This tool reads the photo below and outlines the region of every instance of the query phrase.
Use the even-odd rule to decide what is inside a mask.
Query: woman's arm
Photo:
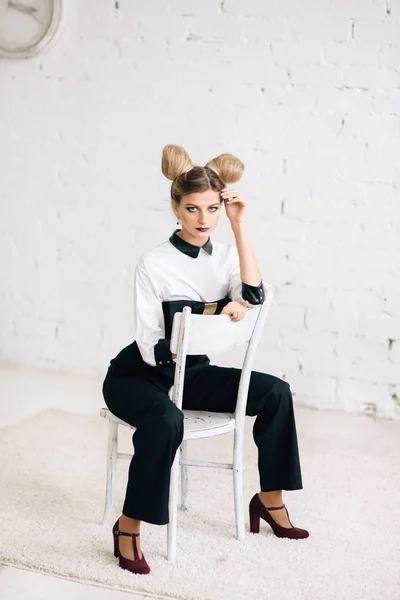
[[[154,277],[152,278],[142,257],[138,261],[135,273],[134,290],[134,315],[135,337],[139,350],[144,361],[151,366],[158,366],[172,363],[172,357],[170,349],[170,340],[165,338],[165,332],[164,317],[162,309],[162,303],[160,295],[154,284]]]
[[[220,194],[224,200],[226,213],[231,225],[235,238],[239,259],[241,281],[248,286],[259,287],[262,283],[262,279],[251,247],[246,224],[245,217],[247,209],[247,200],[239,195],[237,191],[231,188],[224,188]]]
[[[242,282],[248,285],[256,287],[260,285],[262,281],[260,272],[257,265],[255,257],[251,248],[247,230],[246,225],[247,224],[243,223],[238,225],[232,226],[232,229],[234,234],[239,257],[240,267],[240,273]]]

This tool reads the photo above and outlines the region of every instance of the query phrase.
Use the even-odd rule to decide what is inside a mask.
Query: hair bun
[[[177,145],[169,144],[164,147],[162,153],[161,169],[163,174],[169,179],[172,180],[193,168],[193,164],[188,154],[184,148]]]
[[[222,181],[227,184],[231,184],[240,180],[243,174],[244,164],[238,158],[233,155],[228,153],[224,153],[209,161],[205,166],[211,169],[217,173]]]

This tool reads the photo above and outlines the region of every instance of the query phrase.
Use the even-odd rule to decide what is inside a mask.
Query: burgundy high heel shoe
[[[284,504],[279,507],[266,508],[260,499],[258,494],[255,494],[249,504],[250,524],[250,531],[253,533],[259,533],[260,527],[260,518],[264,519],[271,527],[275,535],[280,538],[303,539],[309,537],[309,531],[295,527],[291,523],[288,512]],[[281,509],[284,508],[287,514],[289,521],[292,526],[292,528],[283,527],[277,523],[268,512]]]
[[[119,566],[124,569],[136,574],[147,574],[150,572],[150,568],[145,559],[143,552],[140,560],[137,547],[136,538],[141,534],[137,533],[127,533],[119,530],[119,518],[113,527],[114,549],[114,556],[119,559]],[[119,550],[119,543],[118,536],[123,536],[132,537],[134,560],[128,559],[122,556]]]

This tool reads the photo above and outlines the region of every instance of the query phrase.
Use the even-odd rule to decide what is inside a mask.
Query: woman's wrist
[[[245,235],[243,234],[247,234],[247,227],[245,222],[241,222],[239,223],[231,224],[231,227],[235,237]]]

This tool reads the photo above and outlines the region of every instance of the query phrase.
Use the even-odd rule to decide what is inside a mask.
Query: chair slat
[[[199,315],[191,314],[190,331],[187,354],[190,355],[224,352],[246,344],[250,339],[259,313],[260,307],[257,306],[247,310],[245,318],[238,322],[232,322],[229,315]],[[176,313],[174,316],[170,346],[172,353],[177,353],[178,343],[178,336],[183,313]]]

